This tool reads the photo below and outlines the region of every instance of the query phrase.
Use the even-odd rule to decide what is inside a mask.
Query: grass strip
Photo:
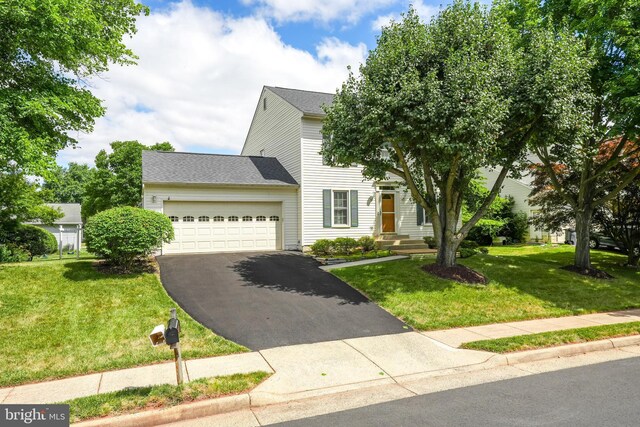
[[[547,332],[534,334],[488,340],[484,340],[465,343],[461,346],[462,348],[488,351],[498,353],[505,353],[551,347],[560,345],[580,343],[618,337],[636,335],[640,335],[640,322],[624,323],[589,327]]]
[[[251,390],[271,375],[268,373],[259,371],[251,373],[199,379],[184,384],[180,386],[167,384],[148,387],[132,388],[119,391],[95,395],[69,400],[61,403],[70,404],[70,417],[72,423],[95,418],[121,415],[140,412],[145,410],[163,408],[196,401],[237,394]]]

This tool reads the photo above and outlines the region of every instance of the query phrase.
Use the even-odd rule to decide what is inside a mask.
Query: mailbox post
[[[174,355],[176,367],[177,382],[179,386],[183,382],[182,361],[179,337],[180,329],[180,323],[177,317],[175,308],[170,309],[170,318],[165,333],[165,341],[174,351]]]

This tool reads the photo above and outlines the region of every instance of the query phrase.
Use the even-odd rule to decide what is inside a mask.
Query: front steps
[[[423,240],[412,239],[407,235],[385,235],[378,236],[377,243],[381,249],[394,251],[400,253],[408,253],[412,252],[417,253],[435,253],[436,251],[428,247]]]

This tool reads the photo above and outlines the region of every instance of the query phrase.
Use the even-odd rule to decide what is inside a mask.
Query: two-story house
[[[176,253],[269,250],[302,250],[322,238],[394,235],[416,240],[434,233],[421,209],[401,185],[394,181],[376,182],[363,179],[360,167],[331,167],[324,165],[320,151],[322,143],[321,127],[324,114],[322,106],[332,104],[332,94],[264,86],[240,156],[147,151],[143,153],[143,207],[165,213],[174,223],[176,239],[163,248],[163,253]]]

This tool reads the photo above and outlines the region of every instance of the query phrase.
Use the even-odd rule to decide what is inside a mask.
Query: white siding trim
[[[241,155],[262,156],[261,152],[268,157],[276,157],[298,183],[301,184],[300,123],[302,113],[267,88],[263,88],[261,95],[242,150]],[[267,108],[263,110],[262,101],[267,96]]]

